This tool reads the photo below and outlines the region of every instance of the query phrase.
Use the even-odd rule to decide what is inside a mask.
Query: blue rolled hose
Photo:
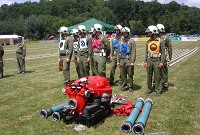
[[[136,123],[132,128],[132,132],[136,134],[137,135],[143,135],[144,133],[144,128],[145,126],[150,113],[151,108],[153,104],[153,101],[151,99],[147,99],[145,102],[145,103],[142,109],[142,112],[139,117]]]
[[[133,125],[134,125],[135,122],[137,118],[144,103],[144,99],[142,98],[138,98],[136,104],[135,103],[135,108],[133,109],[131,113],[127,119],[121,126],[121,130],[125,133],[130,133]]]
[[[40,111],[40,115],[42,118],[46,118],[53,114],[55,112],[61,111],[59,110],[63,108],[63,107],[68,105],[68,101],[62,104],[57,105],[45,110],[46,109],[44,109]]]

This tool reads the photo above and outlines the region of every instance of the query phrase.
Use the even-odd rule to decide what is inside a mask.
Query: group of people
[[[106,70],[107,58],[109,58],[111,62],[111,66],[109,82],[111,85],[114,83],[115,73],[116,68],[119,67],[120,71],[119,80],[120,78],[120,86],[122,91],[129,90],[134,92],[134,82],[133,84],[134,69],[136,57],[136,43],[131,36],[130,29],[127,27],[123,27],[118,23],[114,28],[115,32],[115,36],[109,39],[103,35],[103,27],[99,24],[94,24],[90,30],[88,34],[84,25],[80,25],[76,28],[69,32],[67,27],[64,26],[60,27],[60,31],[61,39],[59,45],[59,58],[58,62],[62,67],[64,79],[63,88],[64,92],[66,84],[70,84],[70,65],[72,57],[73,56],[77,74],[78,78],[91,75],[96,76],[101,76],[106,77]],[[145,57],[144,66],[147,72],[147,89],[144,94],[149,94],[156,90],[156,96],[160,96],[163,90],[168,90],[169,85],[168,80],[168,63],[172,57],[172,46],[168,36],[164,35],[165,31],[165,28],[163,24],[157,24],[156,26],[152,25],[147,28],[145,32],[147,33],[150,38],[147,42],[146,45]],[[22,40],[19,36],[16,52],[17,62],[19,73],[25,74],[25,65],[26,47]],[[3,78],[3,60],[4,50],[2,44],[0,47],[0,79]]]
[[[78,78],[90,75],[90,68],[91,70],[91,75],[97,76],[101,76],[106,77],[106,68],[107,58],[109,58],[111,62],[111,66],[110,75],[109,81],[111,85],[114,83],[115,73],[116,68],[119,67],[120,71],[120,77],[119,75],[121,90],[123,91],[127,90],[134,91],[134,82],[133,84],[134,69],[136,57],[136,43],[131,36],[130,29],[127,27],[123,27],[119,24],[114,27],[115,32],[115,36],[109,40],[108,38],[104,36],[102,31],[103,27],[99,24],[94,24],[91,28],[88,34],[84,25],[80,25],[76,28],[69,32],[67,27],[63,26],[59,29],[61,37],[59,45],[59,58],[58,62],[62,65],[64,80],[63,86],[63,91],[65,91],[65,86],[70,83],[70,63],[73,53]],[[172,48],[171,43],[168,37],[164,35],[165,29],[162,24],[157,24],[157,26],[150,25],[145,31],[150,38],[146,44],[145,59],[144,66],[147,71],[147,89],[144,94],[149,94],[156,90],[156,96],[160,96],[163,90],[167,90],[169,86],[168,81],[168,66],[167,62],[171,61],[172,55]]]
[[[24,74],[25,72],[25,62],[26,50],[26,46],[23,41],[22,38],[23,37],[19,37],[17,40],[16,55],[17,64],[19,73],[20,73]],[[2,45],[0,43],[0,78],[1,80],[4,76],[4,72],[3,67],[4,66],[3,61],[4,49]]]

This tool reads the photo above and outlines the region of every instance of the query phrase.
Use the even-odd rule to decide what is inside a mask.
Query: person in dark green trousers
[[[94,27],[93,25],[95,35],[93,39],[92,40],[92,50],[94,66],[94,74],[97,76],[101,76],[106,77],[106,62],[107,58],[106,54],[109,54],[106,52],[110,52],[110,43],[108,39],[108,38],[105,37],[101,34],[103,34],[102,27],[100,24],[94,24]]]
[[[172,58],[172,44],[168,36],[163,34],[165,33],[165,28],[163,24],[158,24],[156,25],[157,27],[159,32],[159,36],[164,42],[165,53],[166,59],[164,61],[164,65],[161,71],[162,88],[164,90],[168,90],[169,86],[168,79],[168,62],[170,62]]]
[[[2,45],[0,43],[0,79],[2,79],[4,77],[3,72],[3,68],[4,64],[3,66],[3,60],[4,50]]]
[[[90,75],[89,71],[90,73],[90,58],[92,54],[91,43],[91,38],[86,35],[86,27],[83,25],[79,25],[77,29],[78,29],[79,33],[79,37],[78,46],[79,49],[78,54],[78,63],[79,67],[80,77],[88,76]]]
[[[123,38],[121,42],[120,42],[118,46],[117,59],[117,64],[120,68],[120,73],[122,82],[121,89],[123,91],[127,90],[134,91],[133,77],[134,73],[134,65],[136,58],[136,44],[134,40],[130,38],[130,29],[128,27],[124,27],[123,29],[122,27],[122,32]]]
[[[26,46],[23,41],[21,36],[20,38],[19,36],[18,41],[16,52],[16,56],[18,68],[19,73],[20,73],[24,74],[25,72],[25,62],[26,50]]]
[[[74,61],[75,65],[78,78],[80,78],[81,77],[78,64],[78,59],[77,61],[78,57],[78,53],[79,49],[78,44],[79,38],[78,29],[74,28],[75,29],[72,29],[71,33],[73,37],[73,47]]]
[[[115,72],[117,65],[117,54],[119,42],[123,41],[122,40],[122,35],[121,31],[123,27],[119,24],[114,27],[115,33],[116,34],[115,37],[111,38],[110,40],[110,44],[111,48],[110,55],[111,67],[110,74],[109,83],[112,84],[114,83]]]
[[[61,27],[60,27],[59,31],[61,35],[61,39],[59,45],[59,57],[58,61],[62,66],[63,73],[64,79],[62,92],[64,92],[66,88],[66,84],[70,84],[71,83],[70,80],[70,64],[73,51],[73,37],[71,37],[68,31],[68,28],[64,26],[63,26]]]
[[[162,69],[164,65],[165,55],[164,44],[163,40],[158,37],[158,30],[156,26],[152,25],[148,27],[145,32],[149,34],[147,35],[151,38],[147,41],[146,46],[145,59],[144,66],[147,70],[147,89],[145,92],[145,94],[149,94],[153,92],[154,91],[153,87],[153,83],[152,82],[153,78],[155,78],[155,86],[156,96],[160,96],[162,92],[161,84],[162,86],[161,77],[161,67]]]

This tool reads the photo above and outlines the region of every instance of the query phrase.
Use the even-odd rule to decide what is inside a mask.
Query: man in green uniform
[[[0,79],[4,78],[3,77],[3,60],[4,50],[2,45],[0,43]]]
[[[165,54],[166,58],[164,62],[164,66],[161,71],[161,77],[163,90],[168,90],[169,85],[168,82],[168,62],[170,62],[172,57],[172,45],[170,40],[168,36],[164,35],[165,31],[165,28],[163,24],[157,24],[157,27],[159,32],[159,36],[164,42]]]
[[[63,86],[64,84],[64,86],[62,90],[64,92],[66,88],[66,83],[70,84],[70,63],[73,51],[73,38],[69,35],[68,28],[64,26],[62,26],[59,31],[60,31],[61,36],[61,40],[59,44],[59,58],[58,62],[62,65],[64,80]]]
[[[112,84],[113,84],[114,80],[115,72],[117,65],[117,53],[119,42],[123,41],[122,40],[121,37],[122,39],[121,35],[122,36],[121,34],[122,26],[118,24],[119,25],[116,25],[114,29],[115,29],[115,33],[116,33],[115,37],[111,38],[110,42],[111,50],[110,57],[111,65],[110,78],[109,83]]]
[[[94,66],[94,61],[92,53],[90,56],[90,63],[91,71],[91,75],[94,76],[95,75]],[[88,35],[91,41],[92,41],[93,37],[94,39],[95,33],[94,29],[92,26],[88,34]],[[91,45],[90,44],[90,46],[91,46]]]
[[[106,62],[107,58],[106,53],[110,51],[110,43],[107,37],[106,39],[102,34],[102,26],[99,24],[94,24],[94,31],[95,35],[92,41],[92,48],[94,64],[94,69],[95,75],[100,76],[106,77]]]
[[[147,70],[147,87],[148,87],[146,91],[145,90],[145,94],[150,94],[152,91],[153,93],[153,83],[152,85],[153,75],[155,79],[155,86],[156,96],[160,96],[162,91],[161,86],[161,68],[163,68],[163,66],[165,58],[164,42],[158,36],[158,30],[156,26],[152,25],[148,27],[145,32],[149,34],[147,35],[151,38],[147,41],[146,46],[145,59],[144,66]]]
[[[79,25],[78,28],[79,33],[79,37],[78,48],[79,48],[78,55],[78,63],[79,67],[80,77],[89,76],[90,74],[89,75],[90,67],[90,57],[92,53],[91,44],[91,38],[87,37],[86,34],[86,27],[83,25]]]
[[[19,36],[18,41],[16,52],[16,55],[18,67],[19,74],[20,73],[24,74],[25,72],[25,62],[26,50],[26,46],[22,40],[22,37],[20,37]]]
[[[75,28],[71,30],[73,31],[71,32],[73,36],[73,46],[74,60],[75,65],[76,69],[76,71],[79,79],[81,77],[80,74],[78,63],[77,58],[78,60],[78,50],[79,52],[78,43],[79,37],[78,33],[78,29]]]
[[[118,46],[117,59],[117,64],[120,68],[120,73],[122,81],[121,90],[123,91],[128,89],[132,91],[134,90],[133,80],[134,70],[134,65],[136,57],[136,44],[134,40],[132,39],[130,39],[130,29],[127,27],[123,27],[125,28],[122,28],[123,37],[122,42],[120,42]],[[128,80],[127,78],[128,75]]]

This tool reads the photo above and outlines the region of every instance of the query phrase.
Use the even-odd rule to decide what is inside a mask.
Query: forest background
[[[5,4],[0,7],[0,35],[5,34],[16,34],[24,36],[26,39],[39,40],[44,39],[48,39],[49,36],[58,34],[57,31],[62,26],[70,26],[87,20],[91,18],[95,18],[109,24],[115,25],[120,24],[123,26],[128,26],[131,30],[132,35],[145,35],[145,29],[150,25],[155,25],[158,23],[162,23],[165,27],[167,32],[172,32],[176,33],[180,35],[191,35],[200,33],[200,9],[196,7],[189,7],[186,5],[181,5],[174,1],[167,4],[162,4],[155,0],[151,2],[146,2],[138,0],[124,0],[122,3],[122,0],[50,0],[40,0],[40,2],[32,2],[28,1],[24,3],[14,3],[10,5]]]

